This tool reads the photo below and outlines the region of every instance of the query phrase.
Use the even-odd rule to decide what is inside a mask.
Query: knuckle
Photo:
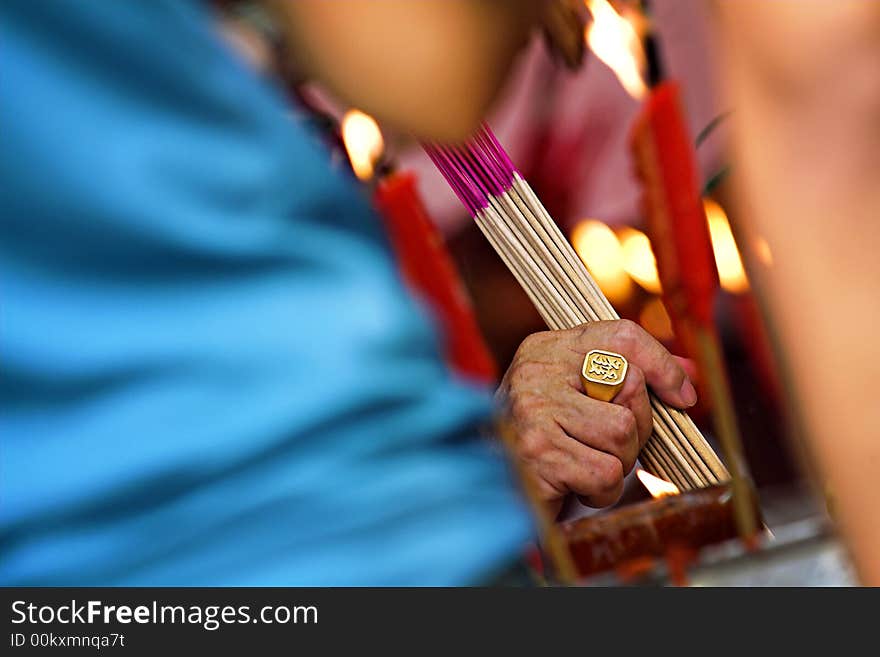
[[[619,321],[616,330],[616,335],[618,339],[629,345],[633,344],[641,337],[642,333],[641,327],[630,319],[623,319]]]
[[[614,494],[622,484],[624,476],[623,466],[620,460],[614,457],[610,457],[601,460],[597,466],[596,471],[596,483],[599,494],[606,495]]]
[[[520,353],[524,353],[529,352],[539,347],[545,343],[552,334],[550,331],[540,331],[529,335],[523,339],[517,351]]]
[[[525,420],[532,418],[542,409],[542,401],[539,395],[526,391],[513,391],[510,400],[510,408],[515,418]]]
[[[645,387],[646,383],[645,375],[641,369],[635,366],[631,365],[628,374],[632,379],[633,383],[637,388],[641,388]]]
[[[667,351],[664,350],[662,358],[662,372],[663,386],[678,388],[682,383],[686,376],[684,370]]]
[[[523,432],[518,443],[518,447],[521,457],[528,461],[536,461],[541,459],[546,453],[550,446],[550,442],[546,437],[543,432],[535,429],[530,429]]]
[[[539,380],[544,376],[544,366],[540,363],[530,360],[524,360],[517,364],[514,374],[516,380],[522,383]]]
[[[613,423],[613,435],[618,444],[626,445],[637,430],[637,421],[635,415],[630,409],[623,407],[617,407],[619,410],[615,413]]]
[[[579,344],[588,344],[592,333],[594,329],[592,323],[585,323],[573,328],[572,331],[575,337],[575,341]]]

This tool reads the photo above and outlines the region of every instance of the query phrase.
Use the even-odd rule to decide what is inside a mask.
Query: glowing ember
[[[641,286],[647,291],[656,294],[660,294],[662,290],[656,264],[656,260],[649,239],[645,233],[632,228],[625,228],[620,233],[620,240],[623,257],[623,266],[627,273]]]
[[[680,494],[679,488],[675,485],[651,474],[640,468],[636,472],[637,476],[650,493],[655,498],[659,498],[671,495],[676,495]]]
[[[384,141],[378,125],[372,117],[358,110],[349,110],[345,115],[341,124],[342,135],[355,175],[362,180],[368,180],[373,176],[374,166],[381,156],[384,148]]]
[[[584,220],[574,227],[570,241],[606,296],[613,301],[623,300],[631,293],[632,285],[623,265],[623,255],[620,243],[616,235],[606,224],[596,220]]]
[[[723,209],[716,202],[705,198],[704,203],[716,263],[722,288],[731,293],[741,293],[748,290],[749,284],[736,243],[734,239],[728,219]]]
[[[586,41],[593,53],[614,72],[625,89],[633,98],[641,99],[647,90],[641,72],[644,67],[645,58],[640,39],[634,26],[616,11],[607,0],[584,0],[594,20],[585,30]]]

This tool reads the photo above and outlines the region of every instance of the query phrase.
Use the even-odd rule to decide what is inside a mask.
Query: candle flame
[[[375,164],[381,156],[384,148],[384,141],[378,125],[372,117],[356,109],[352,109],[347,112],[343,118],[341,125],[342,137],[355,175],[361,180],[368,180],[373,176]]]
[[[588,219],[577,224],[570,235],[572,244],[603,292],[611,301],[621,301],[627,298],[631,292],[632,285],[623,265],[623,255],[620,242],[612,229],[601,221]]]
[[[679,488],[674,484],[655,476],[640,468],[636,472],[638,478],[654,498],[661,498],[667,496],[680,494]]]
[[[708,222],[712,246],[722,288],[731,293],[738,294],[749,290],[749,284],[737,246],[726,214],[720,205],[710,199],[704,199],[704,206]]]
[[[620,240],[622,251],[624,269],[637,283],[647,291],[654,294],[662,294],[662,289],[655,258],[648,235],[636,229],[627,227],[620,232]]]
[[[584,0],[594,20],[585,28],[585,39],[593,53],[614,72],[625,89],[634,99],[640,99],[647,93],[642,74],[645,64],[645,56],[638,33],[632,23],[617,12],[607,0]]]

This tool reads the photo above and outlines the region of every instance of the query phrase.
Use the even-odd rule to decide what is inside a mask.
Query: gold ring
[[[626,358],[617,353],[596,349],[587,353],[584,359],[581,374],[581,379],[584,391],[588,396],[599,401],[610,402],[623,387],[628,365]]]

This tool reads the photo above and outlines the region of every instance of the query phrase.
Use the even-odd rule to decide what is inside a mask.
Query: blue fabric
[[[379,225],[357,185],[331,168],[328,155],[274,86],[250,72],[214,35],[207,8],[193,2],[45,2],[6,0],[0,5],[0,441],[0,583],[35,585],[290,585],[455,584],[476,582],[517,555],[532,526],[502,459],[475,428],[490,412],[490,394],[451,379],[439,356],[434,331],[399,282]]]

